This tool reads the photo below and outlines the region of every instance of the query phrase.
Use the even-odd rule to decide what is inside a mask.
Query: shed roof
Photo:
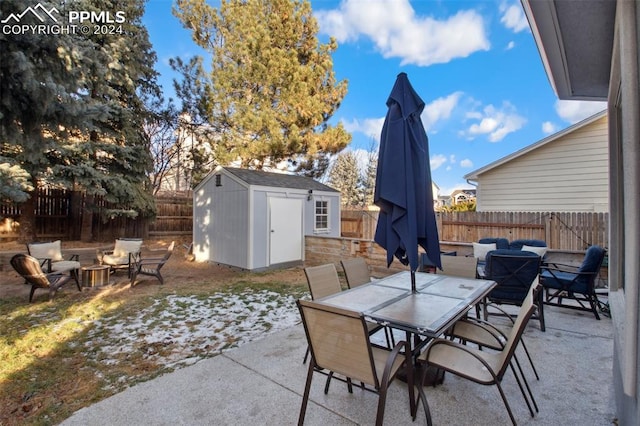
[[[469,180],[477,180],[480,175],[496,168],[504,164],[522,156],[552,142],[585,126],[603,117],[607,114],[607,110],[603,110],[575,124],[532,144],[525,147],[513,153],[499,159],[481,168],[464,175],[464,179]]]
[[[223,169],[235,176],[242,181],[250,185],[285,188],[331,192],[340,192],[311,178],[303,176],[253,170],[237,168],[225,167]]]

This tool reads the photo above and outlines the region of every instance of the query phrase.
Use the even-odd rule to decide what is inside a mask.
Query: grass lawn
[[[114,274],[111,286],[78,292],[74,284],[68,284],[48,303],[46,290],[36,291],[34,303],[27,303],[28,286],[16,282],[18,276],[10,276],[14,286],[24,287],[17,295],[3,293],[0,302],[0,425],[29,424],[57,424],[78,410],[138,383],[217,354],[224,350],[261,337],[266,333],[293,326],[300,321],[294,300],[308,294],[303,272],[300,268],[256,274],[226,270],[214,266],[189,263],[177,257],[166,266],[164,287],[150,277],[131,287],[124,273]],[[0,272],[4,279],[11,274]]]

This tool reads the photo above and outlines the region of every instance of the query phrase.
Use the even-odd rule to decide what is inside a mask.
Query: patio
[[[296,424],[307,370],[302,361],[306,345],[302,325],[294,326],[147,382],[139,384],[75,413],[62,425],[173,424]],[[537,382],[522,355],[523,367],[541,412],[531,419],[510,371],[503,383],[517,422],[522,425],[555,425],[568,422],[584,425],[616,424],[612,379],[612,323],[608,317],[597,322],[590,313],[549,307],[545,311],[547,331],[543,334],[534,320],[527,326],[525,338],[541,378]],[[426,388],[434,425],[480,425],[509,424],[509,419],[495,387],[481,386],[447,374],[444,385]],[[356,389],[351,396],[343,383],[334,380],[327,396],[323,394],[324,381],[322,376],[315,375],[305,424],[317,425],[373,424],[377,400],[376,394]],[[389,389],[385,417],[385,424],[411,424],[405,384],[397,381]],[[425,424],[424,413],[419,411],[415,424]],[[505,319],[491,317],[497,324]]]

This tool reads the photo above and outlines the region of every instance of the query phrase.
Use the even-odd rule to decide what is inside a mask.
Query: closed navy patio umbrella
[[[374,241],[387,250],[387,265],[391,265],[394,255],[402,264],[411,266],[412,290],[415,292],[415,273],[419,264],[418,245],[423,248],[432,264],[441,269],[439,240],[433,203],[432,187],[427,136],[420,117],[425,105],[423,101],[414,90],[409,81],[406,73],[399,73],[387,102],[388,110],[382,130],[378,158],[374,202],[380,210]]]

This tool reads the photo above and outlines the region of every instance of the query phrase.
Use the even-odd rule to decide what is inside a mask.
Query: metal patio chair
[[[438,274],[475,279],[477,276],[477,258],[464,256],[441,256],[442,271],[437,271]]]
[[[45,273],[55,273],[59,274],[65,272],[69,272],[71,276],[79,286],[79,270],[81,266],[78,254],[73,254],[65,259],[62,253],[60,240],[49,242],[32,242],[27,244],[27,253],[35,258],[39,261],[42,268]]]
[[[496,250],[488,253],[484,273],[484,279],[496,281],[497,285],[489,294],[483,302],[484,319],[487,320],[490,314],[504,316],[506,312],[500,308],[498,313],[490,313],[488,307],[503,304],[520,306],[526,297],[537,278],[540,271],[541,257],[531,251],[513,250]],[[544,312],[543,308],[542,291],[536,294],[535,303],[538,309],[535,318],[539,319],[541,331],[545,331]]]
[[[353,288],[371,282],[371,277],[369,272],[369,268],[364,258],[358,257],[341,260],[341,265],[345,273],[348,288]],[[395,345],[395,340],[392,329],[383,326],[387,345],[390,348]],[[381,326],[375,323],[367,322],[371,335],[380,330]]]
[[[47,289],[49,292],[49,300],[52,300],[56,292],[73,277],[69,275],[65,275],[58,273],[44,273],[40,265],[39,260],[32,256],[23,254],[16,254],[11,258],[10,262],[13,268],[22,276],[31,287],[29,298],[29,303],[32,302],[34,293],[36,289]],[[76,282],[78,291],[82,291],[80,284]]]
[[[550,263],[542,267],[540,281],[544,288],[544,304],[592,312],[598,321],[599,319],[598,309],[599,301],[595,289],[595,281],[598,275],[604,259],[606,251],[595,244],[587,249],[582,264],[578,267],[554,263]],[[571,305],[563,303],[563,299],[573,299],[578,305]],[[583,302],[589,303],[587,307]]]
[[[469,342],[476,344],[481,348],[487,348],[498,351],[503,350],[507,339],[506,334],[492,324],[480,318],[466,317],[456,322],[452,328],[446,334],[452,339],[459,339],[463,344]],[[526,297],[534,300],[538,300],[539,292],[542,292],[542,287],[537,279],[532,285],[529,292]],[[522,336],[520,342],[531,366],[533,372],[537,380],[540,380],[539,376],[525,342]],[[522,370],[515,354],[514,358],[522,376]],[[510,319],[512,323],[512,328],[515,321],[511,316],[504,312],[505,316]],[[500,308],[493,306],[497,309],[501,309]]]
[[[144,275],[156,277],[162,286],[164,283],[164,279],[161,274],[161,269],[171,256],[176,242],[171,242],[164,256],[160,258],[141,258],[140,260],[136,261],[131,274],[131,285],[135,285],[134,284],[138,275]]]
[[[528,322],[536,308],[533,297],[527,297],[522,303],[518,316],[508,336],[506,343],[501,351],[495,353],[472,348],[450,340],[441,338],[434,339],[418,359],[426,365],[421,369],[423,378],[428,366],[436,367],[482,385],[496,385],[511,420],[515,426],[516,422],[502,387],[501,383],[508,368],[510,367],[531,414],[534,418],[534,410],[539,411],[536,403],[525,376],[520,377],[511,363],[516,347]]]
[[[356,257],[355,258],[345,259],[341,260],[341,265],[344,271],[348,288],[353,288],[370,282],[371,278],[368,265],[363,257]]]
[[[408,351],[409,347],[405,341],[398,342],[392,350],[371,345],[366,321],[360,313],[332,307],[311,301],[298,300],[297,304],[300,311],[309,347],[311,348],[311,357],[298,421],[298,425],[303,426],[313,377],[314,373],[324,373],[324,370],[343,375],[345,379],[335,378],[347,382],[350,394],[353,392],[350,380],[357,380],[365,384],[364,389],[378,394],[378,405],[375,424],[379,426],[383,424],[386,401],[387,389],[403,365],[407,374],[413,375],[413,365],[405,362],[407,358],[401,351]],[[430,414],[422,386],[418,386],[419,397],[423,402],[426,417],[430,425]],[[329,386],[325,386],[326,394]]]
[[[126,269],[130,279],[135,264],[139,260],[141,248],[143,240],[138,238],[121,238],[115,240],[114,250],[99,250],[97,254],[98,259],[101,265],[107,265],[111,267],[111,271],[112,273],[122,269]]]

